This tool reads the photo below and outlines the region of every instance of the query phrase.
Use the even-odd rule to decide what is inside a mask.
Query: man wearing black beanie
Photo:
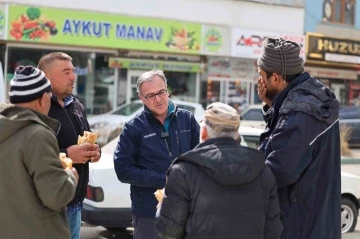
[[[257,62],[260,76],[258,80],[258,96],[263,102],[263,110],[264,118],[267,124],[265,131],[261,136],[259,149],[266,155],[266,164],[270,167],[276,178],[280,206],[282,213],[282,223],[284,227],[281,237],[283,239],[341,239],[341,219],[340,215],[341,201],[340,137],[339,130],[339,103],[334,94],[330,89],[304,71],[303,61],[300,55],[301,48],[297,43],[279,38],[268,38],[264,41],[262,53]]]
[[[0,238],[20,238],[59,239],[70,238],[70,232],[65,207],[74,197],[78,176],[77,171],[73,168],[64,170],[59,159],[59,151],[56,136],[60,126],[59,122],[47,116],[50,108],[51,88],[50,82],[42,71],[31,66],[20,66],[16,68],[14,76],[10,83],[9,95],[11,104],[0,103],[0,173],[1,177],[0,184],[0,207],[1,211],[0,218],[1,225]]]

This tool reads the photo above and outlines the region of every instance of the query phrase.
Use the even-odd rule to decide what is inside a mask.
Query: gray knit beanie
[[[280,75],[284,78],[288,75],[296,75],[302,73],[304,70],[304,60],[300,57],[300,53],[301,47],[297,43],[279,38],[266,38],[263,43],[263,47],[262,52],[257,62],[257,64],[262,70],[273,73],[276,73]]]
[[[51,92],[51,84],[47,77],[45,76],[44,72],[32,66],[21,66],[21,65],[16,68],[15,73],[13,78],[10,82],[10,89],[9,94],[10,102],[14,104],[19,103],[23,103],[30,102],[37,99],[41,98],[45,92]]]

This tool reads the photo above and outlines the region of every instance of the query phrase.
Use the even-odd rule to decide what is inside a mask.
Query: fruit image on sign
[[[52,35],[57,35],[56,22],[48,19],[44,16],[41,15],[41,11],[39,8],[29,7],[24,14],[19,15],[15,20],[11,21],[11,25],[10,34],[14,39],[18,41],[23,39],[40,40],[46,40]]]
[[[222,44],[222,37],[220,31],[214,28],[212,28],[208,30],[205,35],[205,46],[209,52],[216,52],[221,48]]]
[[[171,27],[171,36],[170,34],[169,39],[166,43],[167,48],[174,48],[178,50],[199,50],[200,48],[199,42],[198,44],[199,39],[197,39],[193,36],[197,33],[195,31],[189,32],[184,26],[181,30],[174,28],[176,27]]]

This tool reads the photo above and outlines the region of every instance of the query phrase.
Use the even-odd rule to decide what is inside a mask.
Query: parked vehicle
[[[348,106],[346,107],[342,107],[339,112],[339,115],[340,121],[339,121],[341,129],[346,129],[350,130],[348,141],[350,147],[359,147],[360,145],[360,107],[356,106]]]
[[[256,105],[250,105],[246,108],[240,113],[241,123],[242,126],[250,127],[264,130],[266,126],[266,124],[263,118],[262,111],[261,113],[262,107],[262,106],[258,104],[254,104]]]
[[[102,156],[99,162],[94,164],[90,164],[90,175],[86,198],[84,201],[84,208],[82,214],[82,220],[90,224],[103,226],[109,229],[114,228],[122,228],[131,227],[131,214],[130,185],[119,182],[114,170],[113,155],[115,149],[118,141],[118,136],[102,148]],[[342,172],[341,177],[342,202],[341,209],[341,223],[343,233],[352,232],[356,226],[357,222],[358,212],[360,205],[360,177],[348,173]],[[262,130],[240,126],[239,132],[241,136],[241,143],[243,146],[256,147]]]
[[[105,145],[120,134],[122,130],[124,123],[130,120],[143,110],[143,105],[140,100],[136,100],[129,103],[124,104],[106,113],[98,115],[88,117],[89,124],[92,132],[96,132],[98,134],[98,138],[97,143],[101,146]],[[181,108],[193,112],[196,120],[200,121],[204,115],[205,110],[201,104],[189,102],[173,100],[173,102]]]

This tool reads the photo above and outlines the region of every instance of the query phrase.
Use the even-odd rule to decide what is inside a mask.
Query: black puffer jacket
[[[235,140],[228,138],[217,138],[208,140],[200,144],[193,150],[177,158],[167,173],[168,179],[165,189],[165,196],[161,207],[158,211],[156,221],[156,228],[161,238],[212,239],[250,239],[279,238],[282,228],[280,220],[280,212],[276,190],[275,179],[271,171],[265,164],[264,155],[256,150],[240,146]]]

